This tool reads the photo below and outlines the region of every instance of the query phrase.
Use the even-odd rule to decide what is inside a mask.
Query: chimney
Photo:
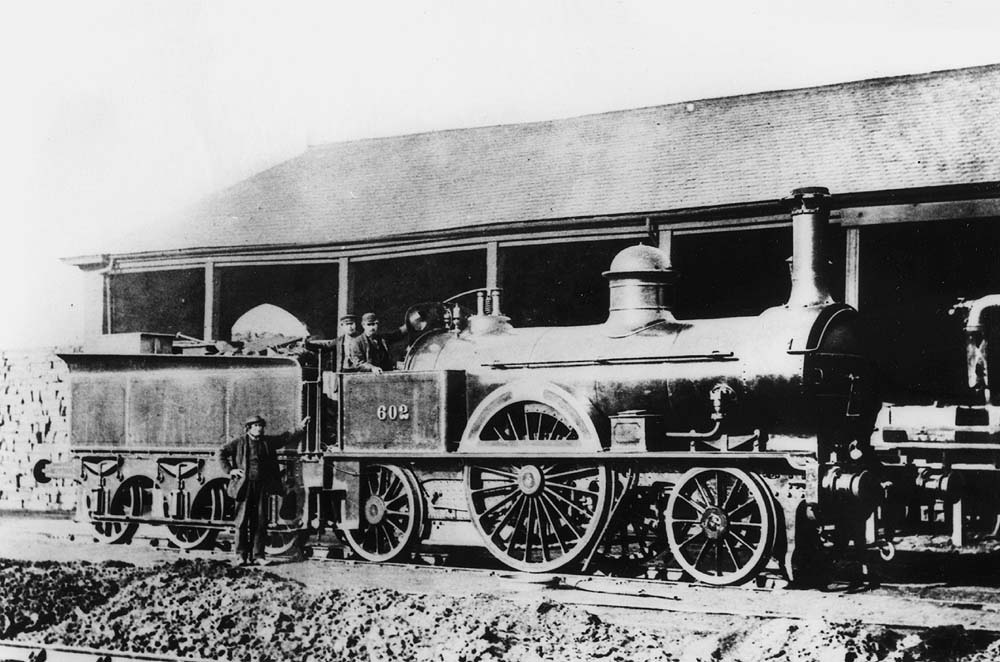
[[[825,240],[829,217],[829,191],[824,187],[807,187],[795,189],[785,201],[789,206],[792,219],[793,241],[793,255],[790,259],[791,291],[786,305],[790,307],[806,307],[831,303],[832,299],[826,281],[826,261]]]

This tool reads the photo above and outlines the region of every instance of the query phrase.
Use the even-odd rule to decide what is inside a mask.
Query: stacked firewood
[[[62,477],[43,484],[36,482],[33,471],[39,461],[62,462],[69,459],[68,394],[67,368],[52,350],[0,351],[0,511],[68,511],[75,507],[76,493],[74,483]]]

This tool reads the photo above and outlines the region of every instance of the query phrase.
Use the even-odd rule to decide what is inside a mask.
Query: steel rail
[[[575,607],[727,616],[766,619],[853,621],[895,629],[919,631],[931,625],[961,624],[967,631],[1000,634],[1000,603],[963,601],[804,589],[785,590],[783,586],[760,587],[749,584],[738,586],[713,586],[668,579],[621,578],[557,573],[526,573],[505,569],[389,563],[380,565],[417,572],[464,573],[489,576],[495,581],[538,585],[542,590],[541,595],[555,602]],[[311,557],[308,561],[364,566],[372,564],[359,560]],[[927,610],[935,611],[934,621],[928,621]]]
[[[540,600],[597,613],[605,617],[630,619],[641,614],[673,613],[710,616],[728,616],[766,620],[784,619],[802,622],[817,620],[836,622],[858,621],[899,631],[921,632],[931,625],[960,624],[966,631],[1000,636],[1000,604],[990,602],[954,601],[931,598],[807,590],[785,591],[780,588],[751,586],[716,587],[665,579],[620,578],[559,573],[526,573],[498,567],[474,568],[450,565],[423,565],[415,563],[373,563],[347,558],[330,558],[330,551],[340,552],[344,549],[334,544],[313,546],[316,554],[306,560],[311,565],[329,564],[352,567],[390,568],[402,572],[452,575],[462,583],[464,576],[483,578],[495,583],[503,597],[515,601]],[[0,640],[0,660],[22,662],[214,662],[209,659],[69,646],[36,642]],[[202,552],[209,556],[222,557],[222,549],[217,548]],[[408,581],[406,577],[399,577],[399,584],[405,592]],[[266,567],[269,572],[280,572],[280,564]]]
[[[749,618],[802,620],[821,619],[837,622],[856,621],[897,629],[919,631],[931,625],[961,624],[966,630],[1000,635],[1000,603],[871,593],[807,589],[785,590],[781,583],[763,587],[750,584],[735,586],[711,586],[669,579],[622,578],[605,576],[558,573],[524,573],[501,566],[477,567],[394,562],[373,564],[359,559],[330,557],[331,550],[342,554],[346,549],[334,544],[311,546],[312,553],[303,563],[396,569],[411,572],[478,576],[515,587],[519,584],[540,587],[539,595],[554,602],[587,609],[626,610],[733,616]],[[199,551],[198,555],[219,558],[226,554],[221,548]],[[182,658],[146,656],[128,653],[133,657],[124,659],[177,660]],[[280,572],[282,562],[264,566],[269,572]],[[163,552],[190,554],[190,551],[164,547]],[[64,658],[69,662],[92,658]],[[889,589],[896,584],[881,584]],[[116,662],[117,657],[103,662]],[[42,644],[26,644],[36,648]]]
[[[18,662],[124,662],[128,661],[151,662],[216,662],[209,659],[161,655],[93,648],[66,646],[38,642],[3,640],[0,644],[0,660]]]

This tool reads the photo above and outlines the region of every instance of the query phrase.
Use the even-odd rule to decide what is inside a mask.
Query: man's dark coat
[[[355,337],[348,337],[345,341],[345,365],[342,370],[348,372],[371,372],[376,367],[386,370],[392,370],[394,366],[385,340],[380,336],[370,337],[364,333]]]
[[[247,433],[234,438],[221,447],[217,454],[221,467],[227,475],[234,469],[241,469],[244,475],[240,478],[231,478],[227,487],[227,492],[231,498],[241,501],[245,499],[246,489],[244,489],[249,472],[248,464],[250,439]],[[277,450],[289,442],[291,435],[286,434],[279,436],[261,436],[258,455],[258,477],[263,494],[284,494],[277,457]]]

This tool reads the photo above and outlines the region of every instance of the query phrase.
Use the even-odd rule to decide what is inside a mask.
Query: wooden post
[[[845,242],[846,251],[845,260],[845,303],[857,309],[859,308],[860,249],[860,227],[855,227],[846,227]]]
[[[659,243],[659,247],[670,259],[671,266],[673,262],[672,247],[673,231],[668,228],[660,227],[658,231]]]
[[[491,241],[486,244],[486,281],[485,286],[489,291],[500,287],[500,275],[499,260],[498,241]]]
[[[204,277],[204,299],[203,322],[203,339],[208,340],[220,339],[220,283],[216,271],[214,261],[209,260],[205,262]]]
[[[106,274],[102,271],[88,271],[82,272],[83,286],[83,334],[85,341],[92,339],[108,331],[108,316],[106,312],[109,305],[109,300],[107,295]]]
[[[112,273],[108,272],[103,275],[103,287],[104,309],[105,316],[104,325],[104,333],[109,334],[115,333],[114,322],[114,299],[112,289]]]
[[[338,259],[338,289],[337,300],[338,322],[339,318],[352,312],[354,292],[354,285],[352,273],[350,266],[350,258],[343,257]]]

